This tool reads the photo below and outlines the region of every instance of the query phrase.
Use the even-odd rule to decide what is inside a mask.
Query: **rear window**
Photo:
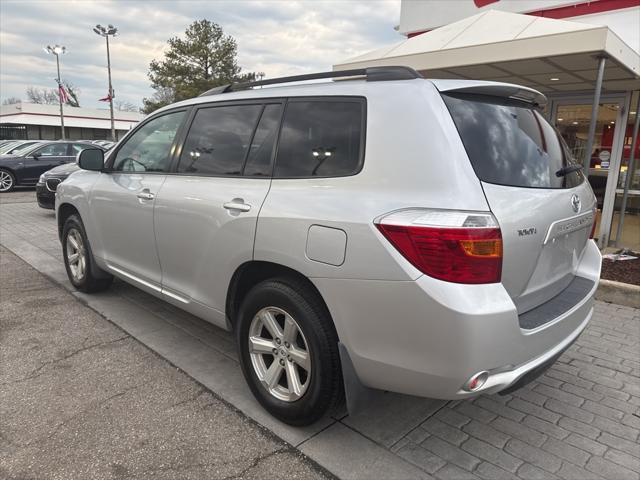
[[[444,94],[443,98],[452,116],[476,174],[480,180],[490,183],[511,186],[537,188],[572,188],[583,181],[582,172],[578,171],[557,177],[556,172],[563,168],[576,163],[564,141],[559,134],[538,111],[526,104],[508,99],[480,95]]]

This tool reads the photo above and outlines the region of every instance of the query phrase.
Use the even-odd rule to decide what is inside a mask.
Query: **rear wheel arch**
[[[233,328],[235,323],[236,317],[243,299],[252,287],[265,280],[270,279],[281,279],[288,280],[294,283],[303,285],[313,291],[321,303],[326,312],[332,320],[333,327],[335,330],[335,322],[331,315],[327,305],[317,287],[304,275],[298,271],[286,266],[275,263],[263,261],[249,261],[239,266],[234,273],[230,281],[227,291],[226,306],[225,310],[229,324]]]

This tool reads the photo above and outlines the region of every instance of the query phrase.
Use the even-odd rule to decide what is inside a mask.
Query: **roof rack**
[[[287,83],[330,78],[359,77],[364,77],[366,81],[378,81],[407,80],[419,78],[423,78],[422,75],[412,68],[404,66],[381,66],[347,70],[325,72],[310,74],[276,78],[258,81],[233,84],[229,84],[213,88],[199,95],[200,97],[205,96],[221,94],[234,91],[245,90],[253,87]]]

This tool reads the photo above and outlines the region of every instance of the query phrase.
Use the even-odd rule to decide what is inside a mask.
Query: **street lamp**
[[[57,72],[58,93],[59,101],[60,112],[61,126],[61,137],[64,141],[65,137],[64,116],[63,112],[62,87],[60,72],[60,66],[59,57],[66,53],[66,47],[55,44],[53,47],[49,45],[43,49],[45,52],[56,56]]]
[[[113,101],[114,95],[111,78],[110,56],[109,41],[109,36],[116,36],[118,33],[118,29],[109,23],[106,28],[98,23],[93,29],[94,32],[99,35],[105,37],[106,41],[107,55],[108,79],[108,95],[110,107],[111,135],[113,141],[116,141],[114,122],[114,118]]]

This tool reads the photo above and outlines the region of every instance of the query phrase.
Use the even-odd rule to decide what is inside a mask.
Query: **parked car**
[[[94,140],[89,143],[91,143],[95,144],[107,150],[114,146],[115,142],[110,141],[106,140]]]
[[[0,192],[8,192],[17,186],[35,186],[41,174],[56,166],[75,161],[77,153],[91,145],[85,143],[62,141],[41,142],[21,149],[10,155],[0,156]]]
[[[75,163],[67,163],[53,168],[40,175],[38,182],[36,185],[36,196],[38,204],[41,208],[48,209],[55,209],[55,192],[59,184],[63,181],[72,173],[80,169],[80,167]],[[92,148],[96,148],[94,145]]]
[[[40,140],[33,140],[29,141],[25,141],[17,142],[13,145],[7,145],[0,149],[0,154],[5,155],[10,155],[19,154],[21,150],[25,150],[43,142]]]
[[[11,153],[15,150],[20,148],[26,144],[28,142],[21,140],[16,140],[12,141],[4,142],[3,143],[0,147],[0,155],[10,154]]]
[[[350,412],[369,388],[443,399],[459,399],[517,389],[544,371],[576,340],[591,318],[602,258],[592,236],[596,205],[594,194],[558,133],[539,112],[545,96],[524,86],[480,81],[427,80],[408,67],[381,67],[278,79],[215,89],[197,98],[162,108],[141,122],[108,154],[90,148],[79,154],[80,170],[58,186],[56,196],[57,220],[66,269],[71,283],[82,292],[94,292],[107,288],[115,276],[235,334],[242,370],[254,395],[267,410],[283,421],[299,426],[317,420],[345,395]],[[345,81],[292,85],[287,82],[347,76]],[[246,88],[282,82],[275,88]]]

